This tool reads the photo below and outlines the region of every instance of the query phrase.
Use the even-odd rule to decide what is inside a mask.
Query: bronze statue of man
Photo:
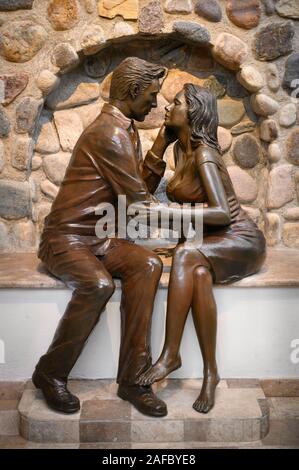
[[[118,195],[125,195],[128,203],[148,203],[154,200],[150,190],[151,186],[164,173],[165,161],[149,151],[143,163],[139,136],[133,120],[143,121],[152,108],[157,107],[157,94],[168,69],[134,57],[129,57],[121,62],[113,72],[110,90],[109,102],[105,103],[99,116],[82,133],[75,146],[61,186],[49,214],[46,218],[39,247],[38,255],[50,272],[61,279],[73,290],[72,296],[60,321],[48,351],[40,358],[32,377],[34,385],[41,389],[49,406],[58,411],[72,414],[80,409],[80,401],[67,389],[67,379],[82,350],[85,343],[115,289],[113,278],[118,277],[122,281],[121,316],[121,340],[117,379],[119,397],[130,402],[142,413],[153,416],[163,416],[167,414],[166,404],[156,397],[150,385],[138,385],[138,377],[151,366],[150,331],[154,300],[162,270],[161,258],[149,250],[129,240],[120,238],[98,238],[94,230],[99,217],[95,214],[95,208],[102,202],[116,204]],[[162,131],[156,145],[158,152],[161,156],[169,142]]]

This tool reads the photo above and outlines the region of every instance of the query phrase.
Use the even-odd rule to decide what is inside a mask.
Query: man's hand
[[[158,134],[157,139],[160,138],[163,140],[166,145],[167,146],[176,141],[178,138],[174,131],[168,126],[165,125],[165,123],[163,123]]]
[[[176,135],[172,130],[163,123],[157,136],[152,148],[152,150],[155,154],[161,158],[163,158],[163,155],[167,147],[172,143],[176,141],[178,137]]]

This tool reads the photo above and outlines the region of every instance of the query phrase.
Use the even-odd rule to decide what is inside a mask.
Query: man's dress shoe
[[[41,372],[35,371],[32,377],[32,381],[36,388],[41,389],[48,405],[53,409],[60,412],[67,413],[73,413],[77,412],[80,408],[80,402],[78,398],[70,392],[67,388],[66,382],[53,378]]]
[[[129,385],[120,384],[118,390],[117,395],[124,400],[129,401],[137,410],[146,415],[160,417],[167,415],[167,409],[166,404],[155,395],[152,390],[151,386]]]

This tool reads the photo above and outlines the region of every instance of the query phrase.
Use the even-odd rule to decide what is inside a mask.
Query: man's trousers
[[[39,256],[49,271],[73,290],[72,296],[60,321],[51,344],[46,354],[41,357],[37,365],[37,369],[55,378],[66,381],[70,372],[78,358],[86,341],[97,322],[115,288],[113,277],[121,278],[122,292],[120,308],[121,314],[121,340],[117,379],[117,383],[128,384],[134,384],[141,373],[151,366],[152,361],[150,343],[151,321],[155,297],[162,271],[162,263],[159,257],[149,250],[124,239],[114,239],[109,242],[101,255],[97,255],[91,247],[83,244],[74,248],[66,247],[65,251],[55,252],[51,246],[51,242],[43,240],[43,245],[39,252]],[[98,360],[110,360],[105,357]]]

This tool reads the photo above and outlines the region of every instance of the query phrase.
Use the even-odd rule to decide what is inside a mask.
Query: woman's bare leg
[[[194,283],[192,305],[192,311],[193,319],[196,331],[202,354],[204,366],[204,373],[202,389],[199,396],[192,406],[197,412],[207,413],[213,407],[214,403],[215,389],[220,379],[218,375],[216,360],[216,343],[217,321],[217,308],[213,292],[213,281],[211,272],[206,267],[202,266],[195,269],[193,275],[194,279]]]
[[[162,379],[174,370],[181,366],[181,362],[179,350],[183,332],[188,313],[192,302],[194,285],[194,270],[200,266],[209,266],[208,261],[197,249],[187,248],[183,245],[179,245],[174,252],[169,284],[168,294],[166,324],[166,335],[163,350],[157,362],[147,371],[140,376],[138,382],[140,384],[147,385]]]

